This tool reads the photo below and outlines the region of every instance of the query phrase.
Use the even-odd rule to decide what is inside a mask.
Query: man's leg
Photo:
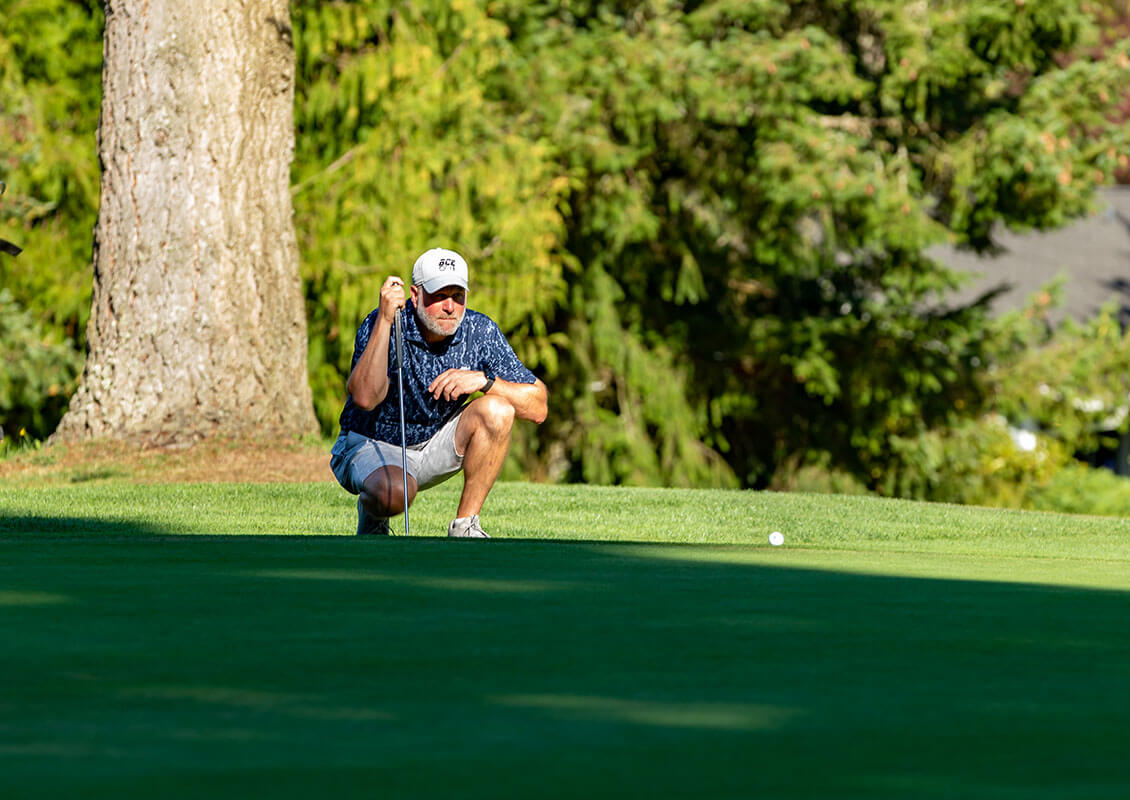
[[[484,395],[471,402],[462,413],[455,434],[455,450],[463,455],[464,486],[457,512],[458,518],[468,518],[479,514],[488,494],[499,475],[509,448],[511,432],[515,417],[515,410],[506,400],[489,395]]]
[[[403,472],[400,467],[386,466],[373,471],[363,482],[363,488],[359,495],[359,500],[363,508],[372,516],[385,518],[404,513]],[[413,502],[417,493],[417,482],[410,474],[407,479],[409,506]]]
[[[389,532],[388,517],[402,513],[404,504],[400,448],[350,432],[341,435],[331,451],[331,469],[343,487],[357,496],[358,521],[357,530],[358,535],[385,534]],[[408,482],[410,498],[415,498],[417,483],[410,474]]]

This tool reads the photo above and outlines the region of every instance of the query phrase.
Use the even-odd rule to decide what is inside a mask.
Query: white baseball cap
[[[421,286],[425,291],[432,293],[449,286],[457,286],[468,290],[468,265],[464,258],[455,251],[441,248],[433,248],[420,255],[414,265],[412,273],[412,284]]]

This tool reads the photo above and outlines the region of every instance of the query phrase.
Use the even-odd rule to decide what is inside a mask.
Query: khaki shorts
[[[402,454],[400,445],[375,440],[354,432],[343,432],[331,449],[331,469],[341,485],[352,494],[358,494],[364,489],[364,482],[374,471],[386,467],[402,468]],[[432,438],[420,444],[408,446],[406,453],[408,473],[415,479],[419,490],[430,488],[450,478],[463,467],[463,455],[456,452],[455,433],[462,411],[442,426]]]

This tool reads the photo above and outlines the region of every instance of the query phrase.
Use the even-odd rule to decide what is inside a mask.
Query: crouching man
[[[464,471],[464,487],[447,536],[489,538],[481,526],[479,514],[505,460],[515,417],[540,424],[547,416],[547,389],[519,359],[496,324],[484,314],[466,308],[469,266],[457,252],[436,248],[423,253],[413,266],[409,301],[400,278],[390,276],[382,285],[379,306],[364,319],[357,332],[346,401],[340,420],[341,432],[331,451],[331,468],[344,489],[358,496],[358,535],[389,533],[389,517],[405,512],[399,407],[392,334],[396,310],[402,308],[404,361],[402,374],[407,455],[407,493],[410,506],[417,493]]]

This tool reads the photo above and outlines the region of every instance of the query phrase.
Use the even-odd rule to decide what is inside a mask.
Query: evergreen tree
[[[511,102],[535,97],[536,135],[552,139],[569,174],[568,247],[581,266],[554,326],[572,333],[560,358],[578,420],[592,414],[586,430],[573,436],[567,420],[556,429],[585,478],[625,480],[633,474],[616,461],[653,394],[679,385],[664,420],[685,420],[678,432],[647,420],[630,461],[652,477],[669,480],[643,453],[649,442],[686,441],[702,432],[686,422],[707,413],[706,441],[724,454],[743,483],[763,486],[782,462],[824,459],[878,484],[899,442],[972,411],[980,401],[978,374],[993,354],[982,307],[948,310],[943,300],[958,278],[923,255],[928,245],[948,239],[973,248],[990,248],[995,224],[1047,228],[1086,211],[1095,184],[1108,180],[1127,144],[1125,129],[1109,124],[1110,103],[1127,81],[1127,43],[1062,68],[1063,57],[1094,36],[1093,22],[1075,1],[962,3],[726,1],[693,3],[653,2],[508,3],[500,10],[524,59],[514,67]],[[600,415],[629,420],[621,436],[599,426]]]

